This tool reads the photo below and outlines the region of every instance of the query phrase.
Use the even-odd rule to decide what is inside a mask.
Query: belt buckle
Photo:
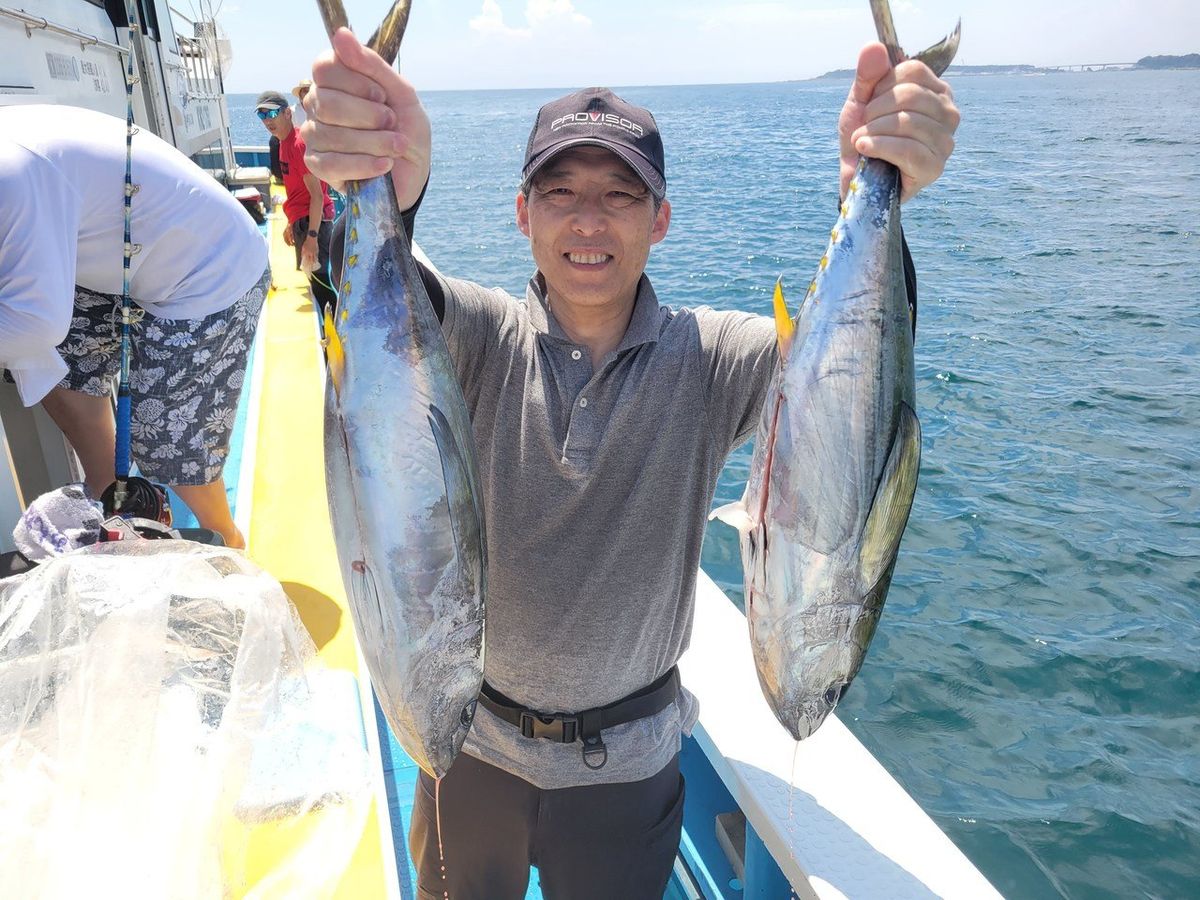
[[[528,711],[522,711],[520,715],[520,732],[524,738],[541,738],[560,743],[574,743],[578,733],[578,719],[573,716],[550,716],[544,717]]]
[[[574,743],[577,737],[579,725],[576,717],[565,717],[560,717],[562,728],[562,742],[565,744]]]

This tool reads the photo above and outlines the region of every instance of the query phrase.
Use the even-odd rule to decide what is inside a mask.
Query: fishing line
[[[796,826],[793,803],[795,794],[796,768],[800,746],[800,741],[796,741],[794,749],[789,783],[788,806],[788,823],[787,830],[790,838],[789,843],[794,849],[795,844]],[[795,890],[789,882],[789,900],[798,900]]]
[[[322,279],[314,272],[309,274],[312,279],[337,294],[337,289],[333,287],[330,283]]]
[[[439,857],[440,865],[440,871],[444,889],[443,894],[443,900],[449,900],[449,894],[446,888],[446,876],[445,859],[442,838],[440,811],[440,785],[444,776],[440,776],[435,779],[435,819],[438,842]]]

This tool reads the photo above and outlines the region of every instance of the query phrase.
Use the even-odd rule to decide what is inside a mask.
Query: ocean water
[[[1180,898],[1200,895],[1200,340],[1200,159],[1194,110],[1200,71],[964,77],[953,86],[964,117],[956,151],[942,180],[903,210],[921,287],[916,364],[923,447],[921,483],[886,608],[865,666],[839,708],[840,717],[1003,893],[1013,898]],[[764,85],[628,88],[621,94],[654,110],[664,135],[674,215],[669,236],[651,254],[648,270],[664,302],[768,312],[773,280],[807,284],[837,213],[835,121],[848,84],[823,81]],[[564,91],[427,93],[435,137],[434,174],[417,226],[417,239],[445,271],[522,295],[531,267],[527,244],[514,225],[513,200],[527,131],[538,104]],[[740,604],[740,562],[734,532],[715,522],[706,534],[703,567]],[[236,142],[266,143],[248,95],[230,101]],[[739,497],[751,455],[746,445],[727,464],[715,502]]]

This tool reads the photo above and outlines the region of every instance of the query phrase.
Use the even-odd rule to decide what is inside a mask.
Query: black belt
[[[494,715],[518,728],[525,738],[540,738],[559,743],[572,743],[579,739],[583,745],[582,753],[585,765],[593,769],[600,769],[607,762],[607,751],[600,734],[605,729],[654,715],[673,703],[678,695],[679,679],[677,668],[673,668],[648,686],[608,705],[575,713],[544,713],[519,705],[484,681],[478,701]]]

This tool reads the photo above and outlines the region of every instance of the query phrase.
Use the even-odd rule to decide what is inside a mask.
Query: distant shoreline
[[[1001,65],[951,65],[946,72],[947,77],[958,77],[976,75],[1048,75],[1069,72],[1124,71],[1170,70],[1200,69],[1200,53],[1180,56],[1148,56],[1131,63],[1102,63],[1069,65],[1044,67],[1025,64]],[[856,72],[852,69],[836,69],[807,80],[840,79],[852,78]]]

